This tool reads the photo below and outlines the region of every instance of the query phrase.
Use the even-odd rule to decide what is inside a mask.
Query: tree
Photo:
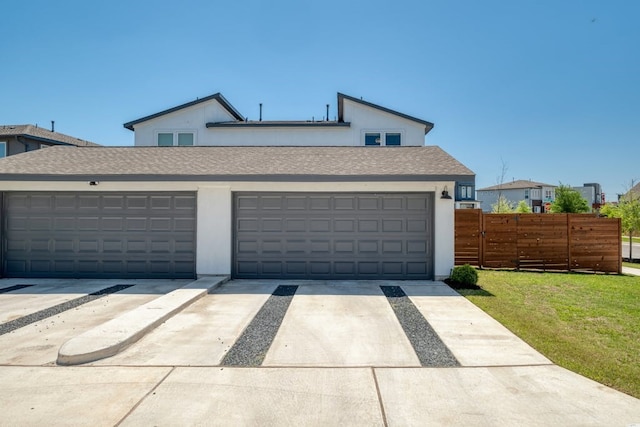
[[[621,223],[622,233],[627,234],[629,237],[630,245],[629,256],[632,260],[633,236],[640,233],[640,194],[633,191],[628,191],[625,195],[621,196],[617,206],[607,204],[601,208],[600,213],[608,217],[621,219]]]
[[[502,194],[499,194],[497,202],[491,205],[492,209],[491,213],[513,213],[514,209],[513,204],[506,199]]]
[[[520,213],[531,213],[532,211],[531,207],[529,206],[525,200],[521,200],[518,204],[516,208],[515,207],[515,212]]]
[[[561,185],[555,189],[555,199],[551,206],[551,213],[585,213],[590,211],[587,200],[582,197],[580,193],[569,186],[560,184]]]

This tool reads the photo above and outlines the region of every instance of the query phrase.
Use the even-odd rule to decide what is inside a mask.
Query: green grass
[[[626,262],[622,262],[622,265],[625,267],[633,268],[638,269],[640,269],[640,263],[634,263]]]
[[[481,270],[479,274],[479,284],[483,290],[458,290],[466,297],[556,364],[640,399],[640,277],[607,275],[561,273],[543,273]]]
[[[640,243],[640,237],[632,237],[634,243]],[[627,236],[622,236],[622,241],[625,242],[629,242],[629,237]]]

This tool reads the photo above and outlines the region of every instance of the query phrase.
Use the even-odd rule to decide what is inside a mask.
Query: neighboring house
[[[0,158],[21,153],[36,150],[45,147],[57,145],[90,146],[99,146],[99,144],[87,141],[47,129],[32,125],[0,125]]]
[[[174,278],[221,274],[241,278],[325,279],[446,279],[454,265],[454,202],[444,191],[459,182],[475,182],[474,173],[436,146],[394,147],[284,147],[280,146],[190,147],[54,147],[0,160],[0,186],[3,220],[1,256],[3,277],[39,277]]]
[[[543,213],[548,210],[555,197],[555,190],[556,186],[527,180],[514,180],[514,181],[493,186],[477,190],[477,198],[481,203],[482,210],[485,212],[490,212],[493,206],[501,195],[510,203],[515,207],[520,201],[524,200],[534,213]]]
[[[597,211],[606,202],[605,195],[602,191],[600,183],[586,183],[581,187],[571,187],[576,191],[586,200],[592,211]]]

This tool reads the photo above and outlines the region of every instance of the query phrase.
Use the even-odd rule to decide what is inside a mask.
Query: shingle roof
[[[548,184],[526,180],[515,180],[515,181],[499,184],[494,186],[483,188],[476,191],[493,191],[498,190],[521,189],[533,188],[552,187],[556,187],[556,186]]]
[[[100,146],[99,144],[84,140],[71,136],[57,132],[53,132],[46,129],[29,124],[27,125],[0,125],[0,136],[23,136],[54,144],[63,144],[86,147],[87,146]]]
[[[53,180],[108,179],[123,181],[131,179],[142,180],[254,180],[268,177],[281,180],[354,180],[364,178],[374,180],[455,180],[472,177],[474,173],[437,146],[411,147],[275,147],[271,146],[227,147],[196,146],[192,147],[105,147],[97,148],[53,147],[8,157],[0,161],[0,180],[29,180],[48,179]]]

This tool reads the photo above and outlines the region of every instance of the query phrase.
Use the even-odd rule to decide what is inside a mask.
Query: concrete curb
[[[143,305],[103,324],[87,331],[71,339],[62,345],[58,353],[57,364],[62,365],[76,365],[91,362],[113,356],[137,341],[149,332],[181,310],[227,281],[229,276],[212,276],[199,279]]]

